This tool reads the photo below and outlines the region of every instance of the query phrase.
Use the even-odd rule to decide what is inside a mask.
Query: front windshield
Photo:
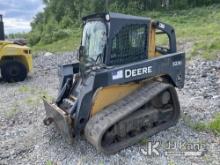
[[[91,22],[87,22],[85,26],[84,26],[82,42],[82,46],[84,47],[85,51],[85,56],[94,59],[92,60],[97,60],[97,57],[103,54],[106,43],[107,36],[106,31],[106,27],[104,23],[100,21],[89,21]]]

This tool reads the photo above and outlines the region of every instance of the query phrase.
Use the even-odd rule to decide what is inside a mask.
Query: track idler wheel
[[[156,108],[160,108],[167,104],[171,101],[171,95],[169,91],[164,91],[164,92],[155,97],[151,102],[152,105]]]

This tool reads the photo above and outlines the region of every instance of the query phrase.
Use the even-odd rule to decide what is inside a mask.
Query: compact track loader
[[[20,41],[5,41],[5,38],[3,20],[2,15],[0,15],[0,64],[1,74],[3,79],[8,82],[16,82],[23,81],[26,77],[28,73],[32,70],[32,56],[30,48],[26,46],[24,42]]]
[[[176,40],[174,28],[167,24],[158,21],[154,21],[149,18],[133,16],[116,13],[101,13],[87,16],[83,18],[83,22],[84,26],[81,44],[79,51],[79,61],[72,64],[61,66],[59,70],[60,82],[61,80],[59,94],[55,102],[49,104],[44,98],[44,103],[47,117],[43,120],[45,125],[49,125],[54,122],[68,143],[73,143],[74,137],[84,136],[97,150],[108,154],[112,154],[118,151],[136,143],[142,139],[151,136],[176,124],[180,115],[180,107],[175,87],[180,88],[184,87],[185,67],[185,54],[181,52],[177,52],[176,45]],[[161,34],[166,36],[168,42],[166,46],[159,46],[158,40]]]

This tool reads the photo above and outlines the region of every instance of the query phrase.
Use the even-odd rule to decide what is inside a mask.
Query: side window
[[[125,64],[141,60],[145,58],[146,58],[147,35],[147,29],[146,25],[128,25],[130,26],[123,27],[119,32],[114,38],[112,42],[112,45],[110,59],[110,64],[112,65],[116,65]]]
[[[156,51],[161,54],[167,54],[170,48],[169,42],[169,38],[167,34],[159,30],[157,30],[156,33]]]

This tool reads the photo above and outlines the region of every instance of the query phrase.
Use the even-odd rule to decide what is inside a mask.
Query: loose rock
[[[57,71],[58,65],[71,63],[77,58],[75,53],[69,52],[57,55],[51,54],[46,54],[35,57],[33,61],[34,65],[34,70],[24,82],[10,84],[0,81],[0,164],[45,164],[52,162],[59,164],[152,164],[176,164],[180,165],[191,164],[211,164],[220,162],[219,155],[219,144],[220,138],[211,133],[199,132],[190,127],[189,122],[184,118],[188,118],[196,122],[209,122],[219,110],[220,106],[220,96],[219,98],[220,90],[219,76],[220,74],[220,60],[210,61],[205,61],[200,59],[196,59],[187,63],[186,72],[186,80],[184,89],[178,91],[181,108],[183,113],[182,117],[176,126],[161,132],[150,138],[144,143],[140,143],[123,150],[114,155],[108,156],[97,152],[94,147],[89,144],[82,138],[78,140],[72,145],[67,144],[60,135],[53,125],[49,127],[44,126],[42,120],[45,116],[44,107],[41,99],[44,95],[49,98],[57,96],[59,81],[57,75]],[[183,144],[201,144],[201,150],[204,151],[201,156],[185,156],[181,153],[186,151]],[[147,151],[149,142],[161,142],[158,148],[160,156],[144,155],[141,151]],[[167,147],[169,143],[178,145],[176,148],[170,149]]]

